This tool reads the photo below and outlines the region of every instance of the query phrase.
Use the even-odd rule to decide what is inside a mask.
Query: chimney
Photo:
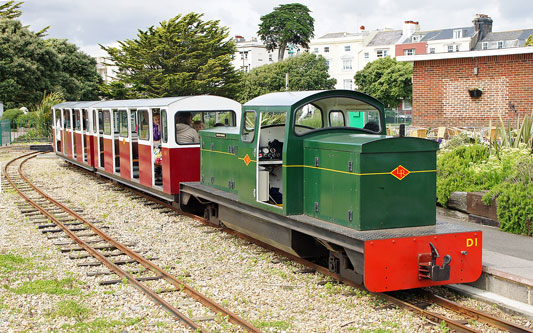
[[[474,20],[472,21],[474,25],[475,32],[479,33],[478,34],[478,41],[481,41],[488,33],[492,32],[492,25],[493,21],[488,15],[484,14],[476,14]]]
[[[420,31],[419,22],[411,21],[405,21],[403,25],[403,29],[402,36],[405,38],[410,37],[413,33],[418,32]]]

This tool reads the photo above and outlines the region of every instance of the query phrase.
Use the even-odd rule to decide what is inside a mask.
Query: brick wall
[[[451,126],[488,127],[490,119],[495,126],[499,121],[499,115],[504,119],[516,120],[516,116],[508,104],[512,103],[522,119],[525,114],[530,114],[533,110],[533,54],[523,54],[467,58],[415,61],[413,71],[413,125],[426,127]],[[478,98],[471,98],[468,89],[477,88],[483,90],[482,96]],[[473,74],[476,67],[478,74]]]

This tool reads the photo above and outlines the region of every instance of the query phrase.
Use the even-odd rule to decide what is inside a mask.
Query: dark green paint
[[[252,100],[243,106],[243,112],[251,110],[258,112],[255,136],[253,142],[243,142],[238,129],[216,128],[201,132],[203,149],[201,171],[205,184],[230,192],[237,193],[240,201],[283,215],[293,215],[304,214],[359,230],[365,230],[430,225],[435,224],[436,154],[438,143],[418,138],[394,138],[386,136],[383,105],[372,97],[353,91],[336,91],[280,93],[269,94]],[[348,97],[363,101],[379,109],[382,126],[380,135],[368,134],[354,128],[332,128],[315,131],[299,136],[294,134],[294,113],[299,107],[315,100],[330,97]],[[283,161],[283,209],[257,201],[254,196],[256,185],[258,127],[260,118],[259,112],[288,112],[284,130]],[[412,172],[400,181],[389,173],[400,165]],[[228,152],[228,146],[237,146],[237,154],[222,154]],[[252,161],[247,166],[243,160],[247,153]],[[235,181],[235,189],[227,187],[230,180]],[[378,175],[365,175],[369,173],[386,173]],[[417,173],[412,171],[430,171]]]

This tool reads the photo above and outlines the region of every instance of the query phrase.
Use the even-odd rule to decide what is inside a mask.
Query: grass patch
[[[256,321],[252,324],[257,328],[262,329],[268,328],[283,331],[285,331],[291,328],[292,326],[289,322],[285,321]]]
[[[0,273],[6,273],[16,271],[25,270],[33,268],[34,264],[30,258],[24,258],[24,257],[12,254],[0,254]]]
[[[61,329],[64,329],[76,332],[99,332],[120,331],[130,326],[132,326],[140,322],[143,318],[128,318],[124,320],[113,320],[105,318],[98,318],[94,320],[87,322],[80,322],[72,325],[68,324],[62,325]]]
[[[66,278],[59,280],[56,279],[52,280],[42,280],[28,281],[23,283],[22,285],[15,288],[7,288],[11,291],[17,294],[43,294],[41,293],[60,295],[82,295],[81,289],[76,286],[81,283],[72,278]]]
[[[63,317],[74,318],[80,322],[88,318],[90,311],[89,309],[81,305],[74,301],[70,300],[60,301],[57,305],[56,310],[50,315],[53,317],[59,317],[59,316]]]

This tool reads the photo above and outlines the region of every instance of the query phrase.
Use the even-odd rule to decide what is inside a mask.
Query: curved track
[[[203,331],[201,327],[168,302],[162,298],[141,281],[163,279],[173,286],[178,291],[182,291],[214,312],[226,316],[231,323],[251,332],[260,332],[252,325],[233,313],[160,268],[153,263],[124,245],[116,241],[80,215],[47,195],[35,186],[22,172],[22,167],[25,162],[36,156],[38,152],[33,152],[18,157],[8,162],[4,168],[4,173],[11,186],[27,201],[30,206],[55,224],[84,250],[103,264],[122,279],[127,279],[129,283],[144,293],[156,303],[160,305],[177,319],[181,320],[184,324],[194,330]],[[151,273],[150,277],[139,278],[120,268],[117,262],[113,262],[101,250],[104,249],[118,250],[123,255],[129,257],[128,263],[134,262],[144,267],[145,271]],[[57,216],[57,207],[62,213],[66,213],[76,222],[68,223],[63,223]],[[18,165],[18,175],[10,168],[16,161],[26,158]],[[87,236],[98,237],[98,240],[85,241]],[[81,232],[90,232],[90,234],[77,234]],[[97,242],[98,246],[90,245]],[[17,175],[20,179],[16,180]]]

